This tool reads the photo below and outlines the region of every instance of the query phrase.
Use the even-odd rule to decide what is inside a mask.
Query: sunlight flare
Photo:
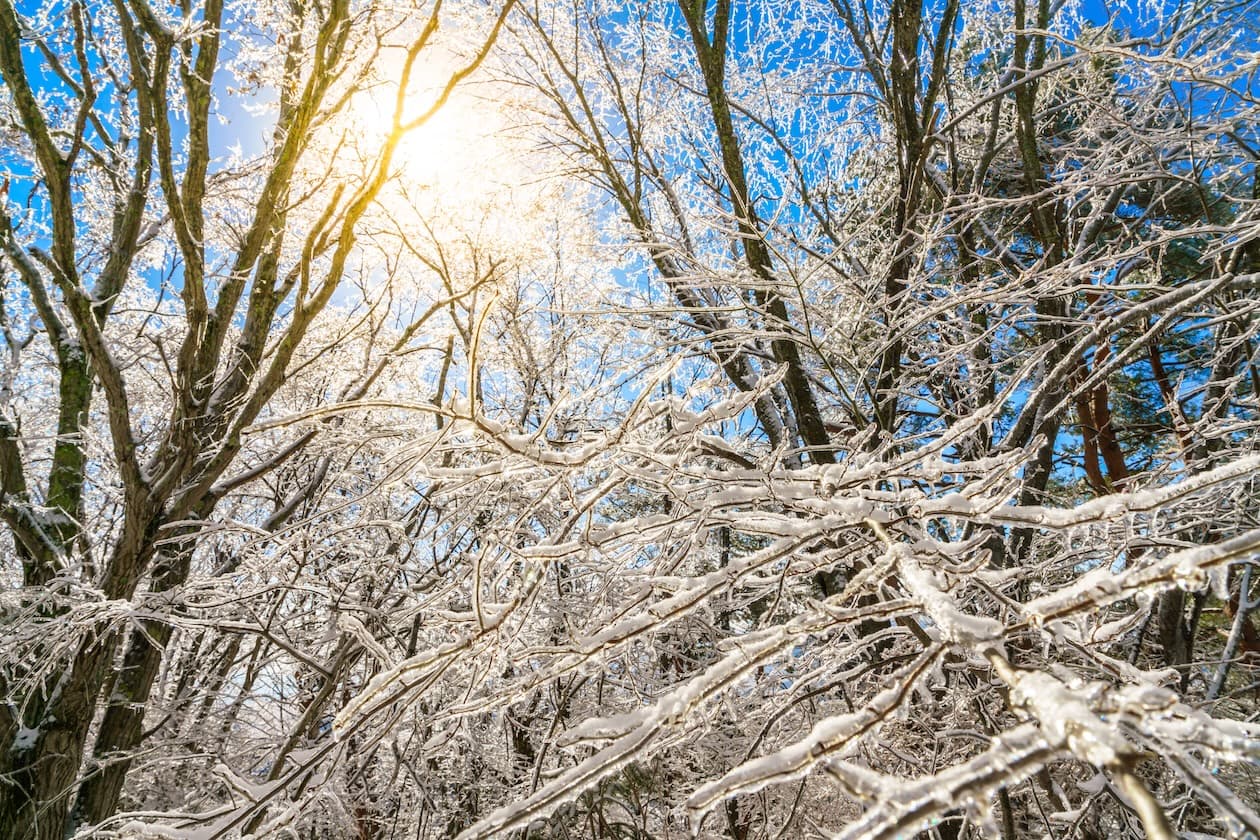
[[[428,119],[403,133],[393,158],[393,173],[412,189],[448,191],[478,189],[488,171],[503,167],[500,133],[505,125],[498,104],[488,96],[479,94],[473,86],[460,85]],[[404,74],[404,56],[401,49],[389,50],[378,60],[374,74],[378,80],[354,96],[347,112],[349,123],[363,148],[375,148],[386,139],[392,129],[398,87]],[[402,118],[403,124],[429,109],[440,98],[451,77],[460,69],[454,60],[417,61],[411,70]]]

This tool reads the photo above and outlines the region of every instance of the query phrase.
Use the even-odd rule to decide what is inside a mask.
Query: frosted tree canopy
[[[0,840],[269,838],[467,840],[1209,838],[1260,837],[1260,46],[1258,2],[1005,0],[0,0]]]

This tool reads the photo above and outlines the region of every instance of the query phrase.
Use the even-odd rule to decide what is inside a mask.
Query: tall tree
[[[311,344],[311,329],[344,283],[355,258],[363,219],[394,172],[394,153],[405,134],[431,117],[459,80],[481,63],[511,3],[505,4],[482,47],[427,104],[406,97],[411,73],[433,41],[441,3],[416,24],[405,21],[406,10],[348,3],[279,5],[258,34],[230,46],[249,51],[272,38],[277,46],[237,70],[272,77],[278,97],[271,145],[248,176],[258,187],[251,205],[233,209],[232,234],[216,236],[215,179],[243,177],[227,169],[212,175],[211,126],[226,32],[249,10],[214,1],[158,11],[141,1],[100,8],[76,0],[27,15],[6,0],[0,7],[0,69],[9,95],[7,106],[24,139],[0,219],[6,261],[54,354],[57,417],[51,466],[38,486],[14,417],[5,412],[2,512],[21,560],[26,612],[50,635],[4,674],[0,739],[12,745],[0,760],[6,830],[14,837],[55,837],[113,814],[171,627],[162,617],[162,601],[186,580],[196,527],[236,485],[277,469],[305,440],[248,464],[242,458],[244,431],[259,419]],[[136,284],[153,280],[138,260],[157,238],[173,247],[180,321],[158,347],[169,376],[169,392],[137,414],[135,373],[119,341],[116,310]],[[340,171],[327,151],[348,128],[335,122],[383,48],[403,54],[391,129],[358,167]],[[84,532],[91,486],[110,486],[118,514],[105,533]],[[89,420],[98,392],[110,447],[94,465]],[[128,604],[146,583],[148,596],[133,608],[80,615],[83,587],[107,604]],[[75,795],[82,758],[100,708],[92,762]],[[331,162],[337,178],[318,176]]]
[[[1101,17],[1092,3],[917,0],[564,0],[169,6],[74,0],[43,11],[0,0],[0,152],[7,191],[0,216],[0,327],[7,363],[0,385],[0,572],[11,586],[0,594],[0,829],[9,836],[634,837],[1152,836],[1257,834],[1254,610],[1258,551],[1257,160],[1253,9],[1204,0]],[[265,142],[236,150],[218,122],[248,108]]]

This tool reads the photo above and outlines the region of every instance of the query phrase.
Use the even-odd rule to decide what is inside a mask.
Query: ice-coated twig
[[[695,678],[660,698],[651,706],[611,719],[587,721],[565,736],[568,741],[614,738],[613,742],[524,799],[499,809],[461,833],[458,840],[482,840],[500,836],[535,819],[545,817],[561,805],[580,794],[586,787],[660,748],[674,736],[674,731],[685,725],[693,711],[744,674],[780,654],[782,650],[804,635],[819,632],[832,625],[867,615],[868,609],[833,610],[821,609],[802,615],[787,625],[762,632],[753,637],[739,640],[723,658]],[[893,604],[890,617],[914,606],[910,604]],[[922,671],[932,660],[925,655],[917,666]]]
[[[862,817],[852,823],[837,835],[837,840],[893,840],[911,835],[935,817],[971,802],[984,802],[999,789],[1016,785],[1039,769],[1060,750],[1046,740],[1039,727],[1031,723],[1025,723],[994,738],[991,746],[983,753],[932,775],[909,781],[880,775],[878,786]],[[842,781],[848,780],[853,770],[845,762],[833,761],[827,765],[827,771]],[[870,777],[870,770],[861,775]]]
[[[740,793],[755,791],[771,784],[794,780],[808,773],[821,763],[832,757],[843,757],[856,740],[882,723],[907,699],[921,677],[931,669],[948,648],[942,645],[934,645],[921,653],[913,663],[892,676],[890,685],[853,713],[826,718],[815,725],[807,737],[775,752],[745,763],[712,782],[701,786],[687,799],[687,807],[694,813],[702,813],[713,807],[718,801]]]

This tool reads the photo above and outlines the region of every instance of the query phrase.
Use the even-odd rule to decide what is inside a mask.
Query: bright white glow
[[[394,155],[391,181],[377,201],[396,221],[405,224],[423,223],[418,227],[451,240],[478,241],[498,260],[515,260],[536,247],[541,227],[553,219],[559,181],[545,174],[549,167],[527,136],[512,129],[505,97],[520,93],[487,80],[488,74],[476,74],[460,83],[435,115],[403,136]],[[348,112],[355,144],[370,156],[389,133],[404,61],[402,50],[383,53],[377,64],[377,82],[352,99]],[[412,68],[402,120],[404,124],[429,110],[447,83],[467,59],[444,58],[438,51],[425,52]]]
[[[498,136],[503,128],[503,118],[496,103],[473,92],[467,82],[457,87],[443,106],[423,124],[407,132],[400,141],[394,156],[394,172],[405,181],[408,189],[432,189],[445,193],[454,189],[467,189],[497,173],[485,170],[486,162],[497,159]],[[381,142],[391,129],[398,87],[403,73],[403,57],[400,49],[386,52],[378,61],[377,82],[356,96],[350,104],[349,115],[356,132],[371,145]],[[436,59],[426,53],[413,65],[402,118],[404,123],[427,111],[438,98],[457,67],[455,63]]]
[[[508,115],[521,112],[518,89],[490,81],[490,71],[460,82],[440,109],[401,138],[393,157],[389,177],[364,225],[380,234],[387,250],[396,242],[398,261],[387,276],[396,289],[410,276],[419,287],[431,287],[436,264],[457,277],[451,281],[475,282],[491,263],[500,277],[542,255],[552,247],[559,214],[570,213],[558,159],[538,147],[537,135],[521,130]],[[363,167],[371,165],[392,128],[398,88],[403,72],[403,51],[383,54],[377,63],[376,81],[351,99],[345,114],[347,132],[341,157]],[[405,123],[428,111],[465,60],[447,60],[428,54],[413,66],[401,122]],[[563,228],[576,231],[582,220],[567,220]],[[388,274],[382,270],[375,273],[383,281]]]

